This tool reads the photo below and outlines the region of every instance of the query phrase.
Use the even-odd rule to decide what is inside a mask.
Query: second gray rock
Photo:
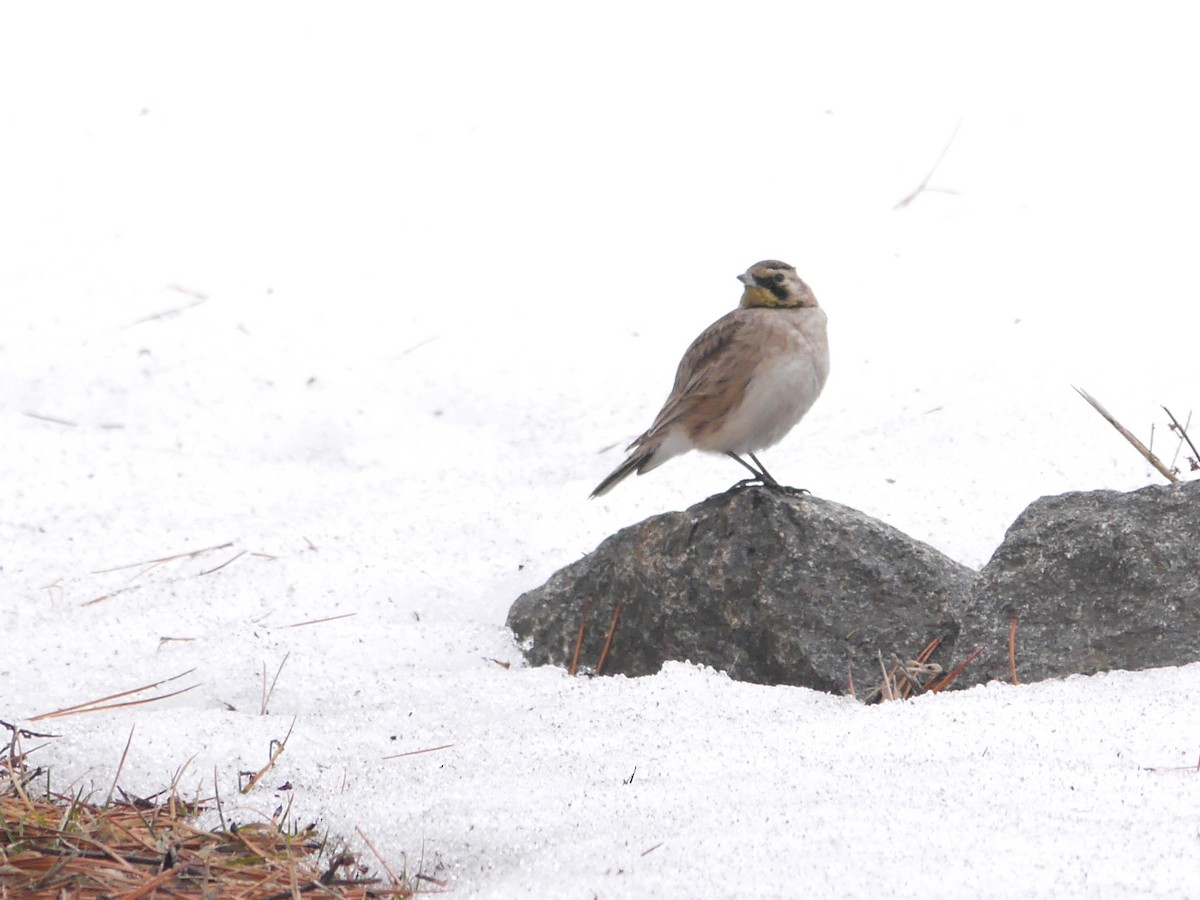
[[[1012,623],[1016,619],[1014,654],[1018,680],[1025,682],[1118,669],[1137,670],[1158,666],[1183,665],[1200,660],[1200,481],[1174,486],[1153,486],[1127,493],[1103,490],[1043,497],[1026,508],[1009,529],[1003,542],[981,572],[972,606],[963,623],[963,641],[988,645],[990,654],[963,674],[963,684],[993,679],[1010,682],[1009,640]]]

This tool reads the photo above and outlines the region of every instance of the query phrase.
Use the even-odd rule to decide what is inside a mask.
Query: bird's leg
[[[730,451],[726,451],[726,455],[737,462],[751,472],[753,477],[746,481],[763,481],[763,472],[756,469],[744,460],[737,454]]]
[[[758,467],[762,483],[766,486],[774,488],[780,488],[781,486],[770,474],[762,463],[757,458],[753,453],[748,453],[749,457]]]
[[[728,450],[725,455],[736,461],[750,472],[752,477],[741,480],[733,485],[733,489],[755,484],[759,484],[769,488],[776,489],[780,487],[773,477],[769,474],[753,454],[749,454],[757,465],[757,469],[745,461],[742,457]]]
[[[789,487],[780,484],[766,469],[753,453],[747,454],[753,462],[757,465],[757,469],[752,466],[735,453],[727,451],[726,455],[735,460],[752,473],[752,477],[738,482],[732,487],[736,488],[754,484],[760,484],[768,489],[795,494],[805,494],[809,493],[806,489]]]

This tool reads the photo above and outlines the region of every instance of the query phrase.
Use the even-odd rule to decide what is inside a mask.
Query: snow
[[[792,262],[829,311],[833,365],[828,388],[801,426],[763,459],[776,475],[889,522],[968,565],[982,566],[1020,509],[1043,493],[1156,484],[1158,477],[1070,388],[1083,386],[1158,450],[1173,452],[1160,402],[1184,417],[1194,404],[1200,134],[1192,107],[1198,75],[1186,7],[867,5],[748,4],[713,10],[616,3],[591,8],[529,3],[195,6],[140,4],[9,9],[0,63],[6,163],[0,176],[0,474],[0,719],[53,735],[33,755],[54,780],[106,793],[132,730],[121,785],[146,795],[179,780],[186,795],[221,793],[226,819],[256,820],[284,805],[365,853],[358,827],[393,866],[421,867],[464,897],[1193,896],[1200,881],[1200,666],[972,690],[875,707],[799,689],[743,684],[681,661],[648,678],[569,679],[562,670],[525,668],[504,622],[509,603],[623,525],[699,501],[741,477],[728,460],[687,455],[593,503],[586,496],[658,410],[682,349],[738,299],[737,274],[762,257]],[[32,722],[34,716],[186,673],[147,695],[196,686],[161,702]],[[261,786],[239,796],[239,772],[260,770],[291,727],[287,748]],[[952,141],[927,190],[897,210]]]

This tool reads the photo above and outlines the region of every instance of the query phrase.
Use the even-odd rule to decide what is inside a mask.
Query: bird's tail
[[[641,447],[624,461],[595,488],[590,495],[590,499],[602,496],[631,474],[646,470],[658,446],[654,447]]]

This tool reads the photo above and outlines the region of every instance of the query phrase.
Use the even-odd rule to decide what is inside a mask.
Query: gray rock
[[[622,608],[602,673],[636,676],[656,673],[665,660],[688,660],[723,670],[736,679],[761,683],[800,685],[831,692],[845,692],[851,670],[859,696],[881,681],[879,657],[911,659],[934,637],[945,641],[934,661],[947,665],[976,573],[879,521],[829,501],[748,486],[712,497],[687,510],[655,516],[609,537],[594,552],[554,574],[545,585],[521,596],[510,609],[508,622],[533,665],[569,666],[574,652],[586,598],[590,598],[579,667],[598,665],[618,601]]]
[[[1040,498],[1016,519],[980,576],[971,608],[963,620],[962,642],[988,644],[989,656],[963,673],[964,684],[992,679],[1011,681],[1008,649],[1011,619],[1017,617],[1015,652],[1018,678],[1022,683],[1072,674],[1186,664],[1200,660],[1200,481],[1177,486],[1152,486],[1130,493],[1099,491]]]

